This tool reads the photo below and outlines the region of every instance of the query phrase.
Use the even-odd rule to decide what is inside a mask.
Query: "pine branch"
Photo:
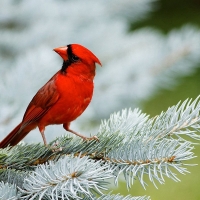
[[[23,189],[20,189],[22,195],[21,199],[34,199],[38,196],[41,200],[43,196],[48,196],[54,199],[66,199],[70,198],[75,199],[81,199],[86,196],[92,199],[93,193],[102,194],[101,189],[105,190],[106,189],[105,185],[108,183],[105,180],[113,177],[112,173],[113,169],[108,164],[102,163],[102,161],[95,162],[87,157],[78,157],[74,158],[65,156],[65,157],[60,159],[56,162],[51,161],[47,163],[36,168],[36,170],[28,175],[24,182]]]
[[[0,199],[3,200],[18,200],[19,195],[18,193],[15,185],[13,185],[6,183],[5,184],[2,182],[0,182]]]
[[[11,169],[7,168],[9,169],[1,169],[0,172],[0,180],[6,183],[17,185],[18,187],[22,187],[22,186],[24,182],[24,176],[25,178],[28,174],[28,171],[16,170]]]
[[[155,183],[155,179],[162,184],[164,183],[164,175],[176,181],[179,181],[175,173],[169,168],[173,168],[181,174],[188,173],[183,162],[191,159],[195,157],[192,151],[194,148],[193,143],[182,138],[183,134],[197,140],[200,139],[198,134],[200,126],[199,122],[200,118],[199,114],[200,108],[199,96],[194,101],[190,100],[186,100],[181,105],[180,101],[176,106],[173,106],[155,118],[149,119],[146,115],[142,114],[136,110],[133,111],[129,110],[125,110],[121,113],[113,114],[108,121],[104,121],[99,130],[109,131],[112,130],[118,131],[120,135],[124,135],[124,141],[119,145],[117,149],[113,149],[103,158],[107,161],[111,163],[115,166],[117,166],[115,171],[116,179],[116,184],[120,174],[123,173],[127,183],[127,187],[130,187],[133,182],[135,177],[137,177],[144,188],[147,184],[145,183],[143,178],[145,174],[147,174],[151,182],[157,187]],[[132,120],[138,116],[140,120],[133,122],[133,126],[130,125]]]
[[[20,195],[22,195],[17,189],[15,185],[9,184],[8,183],[4,184],[2,181],[0,184],[0,199],[3,200],[16,200],[25,198]],[[92,196],[92,199],[95,200],[150,200],[150,197],[144,196],[132,197],[129,195],[124,197],[124,196],[118,194],[116,195],[103,195],[98,198],[94,196]],[[47,196],[43,195],[45,196],[41,198],[44,200],[48,200],[53,199],[48,197],[50,196]],[[89,197],[84,197],[80,199],[87,200],[91,200],[91,198]],[[68,199],[72,199],[69,197],[65,198]],[[58,199],[64,199],[62,198],[55,198]]]
[[[40,144],[20,145],[15,146],[11,148],[0,149],[0,169],[5,169],[7,168],[20,170],[24,169],[29,170],[33,169],[36,165],[45,163],[49,160],[58,160],[60,156],[72,154],[79,155],[80,152],[84,156],[91,156],[89,157],[98,160],[102,158],[105,153],[110,151],[112,148],[116,148],[123,139],[122,135],[116,136],[116,133],[110,134],[112,133],[102,133],[98,135],[100,142],[94,141],[90,141],[88,142],[78,138],[74,139],[70,138],[66,136],[58,138],[50,143],[48,148]],[[53,151],[55,145],[57,151]]]
[[[180,181],[176,176],[176,174],[172,172],[170,168],[174,168],[180,173],[185,174],[183,173],[189,172],[184,167],[183,161],[188,160],[194,158],[192,151],[193,147],[190,142],[181,143],[181,141],[176,141],[172,140],[170,141],[165,139],[158,143],[155,141],[151,140],[152,142],[147,145],[140,141],[136,141],[131,143],[126,143],[122,146],[116,150],[114,150],[108,154],[106,160],[110,162],[117,167],[115,171],[116,179],[116,183],[119,175],[123,172],[125,178],[127,183],[127,187],[130,188],[134,181],[135,177],[137,177],[144,188],[147,184],[144,181],[144,175],[147,174],[150,180],[156,187],[155,180],[162,184],[164,183],[164,177],[162,176],[166,176],[176,181]]]
[[[175,136],[184,140],[181,136],[185,135],[190,137],[196,140],[200,140],[200,136],[196,134],[200,129],[200,124],[199,126],[200,118],[199,114],[200,110],[200,101],[199,103],[200,96],[199,96],[193,101],[190,99],[185,100],[181,105],[181,101],[175,106],[170,107],[166,112],[163,112],[158,116],[151,121],[149,121],[150,123],[149,125],[148,123],[146,128],[151,127],[151,130],[145,132],[148,138],[163,137]]]
[[[94,199],[99,200],[150,200],[150,197],[145,196],[133,197],[132,197],[129,195],[125,197],[118,194],[116,195],[104,195],[98,198],[94,198]],[[89,200],[88,198],[84,198],[84,200]]]
[[[1,166],[0,164],[0,169],[5,169],[7,168],[20,170],[26,168],[28,169],[29,168],[30,170],[32,165],[39,157],[41,161],[42,160],[45,158],[51,158],[49,157],[53,155],[51,153],[50,155],[50,150],[44,146],[40,144],[33,144],[29,145],[19,145],[12,147],[13,148],[8,147],[4,149],[0,149],[0,155],[0,160]]]
[[[188,136],[193,139],[199,140],[198,134],[200,126],[199,120],[200,102],[200,97],[197,97],[194,101],[188,100],[171,107],[166,111],[155,117],[151,118],[137,109],[132,111],[131,109],[112,114],[110,119],[102,121],[97,135],[99,138],[100,142],[94,141],[85,142],[80,139],[74,139],[64,136],[53,141],[48,148],[40,144],[22,145],[18,145],[12,148],[0,149],[0,156],[1,170],[0,178],[4,177],[4,181],[17,185],[20,191],[21,198],[26,199],[33,198],[46,199],[50,198],[61,199],[85,198],[96,199],[96,193],[102,194],[101,190],[107,188],[106,179],[114,178],[116,185],[120,174],[124,175],[128,188],[130,188],[136,177],[144,188],[148,185],[144,180],[144,175],[148,176],[150,181],[157,187],[156,183],[163,184],[166,176],[178,182],[179,180],[175,171],[182,174],[188,173],[185,162],[195,158],[193,151],[194,147],[194,143],[185,139],[183,136]],[[14,176],[19,177],[15,179],[9,178]]]

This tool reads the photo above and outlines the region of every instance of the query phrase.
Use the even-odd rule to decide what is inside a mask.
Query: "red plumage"
[[[19,142],[34,128],[38,127],[40,131],[43,138],[44,144],[47,145],[46,139],[44,133],[45,127],[49,125],[56,124],[62,124],[65,129],[85,139],[96,139],[96,137],[88,138],[77,133],[69,128],[71,122],[81,115],[86,108],[89,104],[92,98],[93,92],[93,81],[95,74],[95,63],[101,64],[99,60],[91,51],[84,47],[78,44],[72,44],[64,47],[60,47],[53,50],[63,58],[63,64],[62,69],[57,72],[36,94],[31,101],[28,106],[25,113],[21,123],[2,140],[0,144],[0,148],[3,148],[9,145],[13,146]]]

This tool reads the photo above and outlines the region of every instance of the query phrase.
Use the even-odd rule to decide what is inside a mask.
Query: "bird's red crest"
[[[79,57],[82,58],[88,62],[93,62],[98,64],[101,65],[101,63],[99,59],[88,49],[81,45],[77,44],[71,44],[72,50],[73,53]]]

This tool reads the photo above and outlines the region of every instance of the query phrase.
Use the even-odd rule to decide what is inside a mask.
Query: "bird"
[[[18,144],[30,131],[38,127],[42,137],[45,146],[48,146],[47,141],[44,133],[45,131],[45,127],[49,125],[62,124],[65,130],[74,134],[80,137],[84,140],[98,140],[97,136],[90,137],[86,137],[76,132],[70,128],[70,123],[80,116],[88,106],[91,101],[93,94],[94,85],[93,81],[95,76],[96,64],[102,66],[100,61],[90,50],[83,46],[79,44],[71,44],[52,49],[60,55],[63,60],[62,68],[42,87],[38,91],[32,99],[29,104],[20,123],[0,142],[0,148],[4,148],[8,146],[14,146]]]

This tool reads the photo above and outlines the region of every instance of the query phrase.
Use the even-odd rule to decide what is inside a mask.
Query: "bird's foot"
[[[50,147],[53,152],[56,152],[64,150],[61,148],[63,147],[59,147],[59,142],[57,141]]]
[[[81,138],[85,141],[97,140],[95,141],[99,142],[99,138],[96,136],[92,136],[94,137],[83,137]]]

